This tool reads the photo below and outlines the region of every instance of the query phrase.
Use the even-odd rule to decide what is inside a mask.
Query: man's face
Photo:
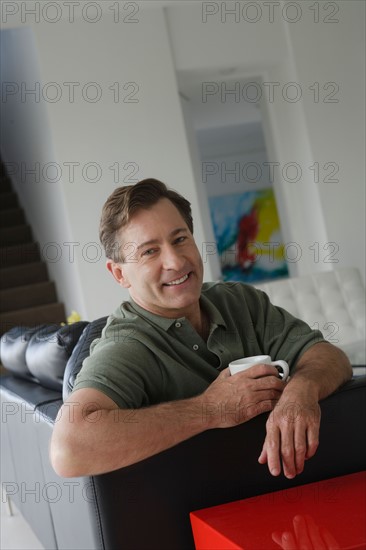
[[[121,276],[118,283],[128,289],[133,300],[139,305],[145,309],[156,314],[170,318],[189,316],[199,308],[199,299],[203,277],[203,265],[202,260],[192,235],[186,223],[173,203],[167,199],[162,199],[148,209],[139,210],[132,218],[128,225],[122,229],[121,250],[124,259],[123,263],[119,264]]]

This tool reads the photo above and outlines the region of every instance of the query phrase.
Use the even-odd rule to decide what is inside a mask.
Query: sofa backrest
[[[360,427],[365,421],[365,376],[351,382],[321,403],[322,417],[319,447],[315,456],[306,462],[304,472],[291,481],[282,476],[274,477],[269,474],[267,466],[260,465],[257,460],[264,440],[267,415],[259,415],[250,421],[233,428],[222,430],[209,430],[174,447],[131,466],[92,478],[94,494],[98,509],[95,531],[103,542],[102,549],[161,550],[181,549],[193,550],[194,546],[189,519],[189,512],[219,504],[301,485],[311,482],[355,472],[364,469],[366,461],[366,439],[359,436]],[[299,503],[294,503],[294,517],[297,508],[301,508],[301,486],[298,490]],[[327,495],[320,495],[326,504]],[[273,505],[273,515],[277,511]],[[268,504],[272,502],[269,495]]]
[[[63,400],[65,401],[72,391],[76,377],[82,366],[84,359],[90,354],[90,346],[93,341],[101,336],[103,328],[106,325],[107,317],[102,317],[90,323],[86,326],[67,363],[63,381]]]

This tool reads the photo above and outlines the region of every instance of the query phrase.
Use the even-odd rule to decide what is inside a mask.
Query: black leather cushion
[[[67,362],[85,327],[88,323],[84,321],[61,327],[58,325],[48,325],[37,331],[31,337],[25,353],[25,360],[28,368],[32,375],[38,379],[41,384],[47,388],[52,389],[61,390],[62,388],[65,369]]]
[[[35,378],[28,368],[26,361],[26,350],[31,338],[36,332],[46,328],[46,324],[41,326],[31,327],[18,326],[11,329],[2,335],[0,348],[1,362],[6,369],[16,376],[25,379],[35,381]]]
[[[24,421],[30,417],[30,411],[44,403],[50,403],[61,398],[61,393],[60,389],[56,390],[52,390],[43,386],[36,381],[25,380],[12,375],[0,375],[0,390],[3,401],[11,404],[9,405],[3,405],[2,410],[3,418],[2,422],[7,422],[10,415],[19,414]],[[1,425],[0,430],[3,429]]]
[[[84,359],[89,355],[91,343],[97,338],[99,338],[106,323],[108,317],[106,316],[89,323],[85,328],[67,363],[63,381],[63,397],[64,401],[68,398],[73,388],[76,377],[82,366]]]

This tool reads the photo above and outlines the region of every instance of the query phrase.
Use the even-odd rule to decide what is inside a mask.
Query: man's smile
[[[163,283],[163,286],[172,286],[179,285],[185,282],[189,277],[191,273],[191,272],[187,274],[186,274],[179,278],[169,282],[165,283]]]

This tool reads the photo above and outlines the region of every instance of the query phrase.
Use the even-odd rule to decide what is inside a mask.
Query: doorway
[[[268,158],[261,105],[262,90],[260,77],[246,78],[204,78],[186,74],[177,76],[183,104],[186,123],[190,128],[188,136],[194,136],[196,180],[208,204],[209,216],[216,244],[220,278],[226,281],[262,282],[290,276],[285,254],[275,186],[273,165]]]

